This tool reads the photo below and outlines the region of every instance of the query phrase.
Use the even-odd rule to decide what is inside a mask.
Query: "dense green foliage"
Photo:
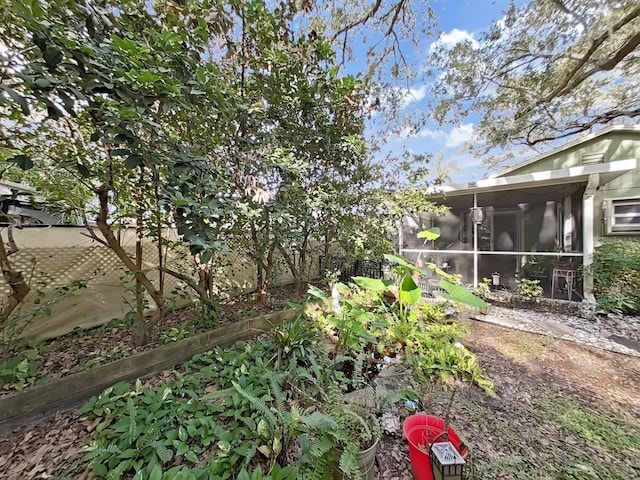
[[[640,92],[636,81],[640,27],[638,20],[640,10],[635,2],[612,2],[608,0],[533,0],[529,2],[511,2],[503,17],[494,21],[491,27],[476,38],[468,34],[452,47],[445,42],[436,42],[430,53],[429,63],[440,74],[432,89],[434,118],[439,121],[460,124],[471,112],[479,116],[473,137],[467,146],[476,153],[486,155],[493,166],[508,164],[517,160],[522,148],[540,145],[568,137],[617,120],[633,121],[639,116],[638,100]],[[521,150],[509,148],[520,145]]]
[[[636,240],[609,240],[595,248],[594,259],[591,269],[594,277],[594,291],[599,307],[606,311],[621,314],[628,314],[640,312],[640,242]]]
[[[442,307],[411,303],[400,309],[398,303],[387,303],[381,291],[352,285],[341,306],[344,316],[336,317],[321,303],[300,307],[298,315],[288,323],[275,328],[273,334],[257,342],[243,343],[194,356],[160,385],[145,387],[139,380],[135,385],[121,383],[109,388],[86,404],[79,413],[95,426],[91,444],[85,448],[82,464],[88,464],[97,478],[184,478],[207,479],[252,478],[330,478],[335,467],[353,478],[360,478],[355,455],[376,443],[381,434],[378,416],[381,408],[407,396],[407,392],[393,392],[390,399],[376,398],[369,384],[370,362],[381,354],[398,353],[407,359],[397,367],[422,384],[429,384],[434,374],[445,380],[457,378],[474,382],[490,393],[493,386],[483,375],[473,354],[456,342],[465,329],[444,319]],[[345,402],[342,393],[354,389],[371,394],[378,407],[366,411]],[[337,350],[326,346],[326,334],[337,337]],[[310,289],[317,296],[323,296],[318,289]]]
[[[432,304],[422,300],[422,292],[413,279],[412,274],[425,273],[398,256],[387,255],[387,259],[395,264],[395,279],[383,280],[355,276],[353,285],[337,285],[341,295],[339,308],[327,306],[318,316],[320,322],[337,335],[337,347],[342,354],[357,356],[363,352],[377,352],[383,355],[403,354],[418,379],[427,380],[436,375],[445,381],[456,379],[470,381],[478,385],[488,393],[492,393],[493,385],[481,372],[475,356],[458,341],[466,331],[461,325],[448,322],[444,313],[444,302]],[[487,304],[464,287],[452,284],[443,279],[439,282],[443,291],[438,294],[450,302],[473,307],[483,307]],[[322,299],[327,297],[316,289],[311,292]]]
[[[340,444],[357,446],[356,432],[346,430],[339,415],[347,415],[335,398],[345,379],[332,365],[326,353],[317,347],[318,332],[309,326],[303,331],[295,327],[282,327],[296,333],[285,342],[279,337],[257,343],[239,343],[228,349],[219,348],[209,353],[196,356],[161,386],[145,389],[140,382],[134,384],[120,383],[106,390],[83,407],[80,414],[90,416],[97,424],[93,440],[84,458],[98,478],[122,478],[135,473],[134,478],[243,478],[243,471],[251,470],[265,472],[265,478],[325,478],[328,471],[327,452]],[[290,349],[278,371],[274,370],[275,353],[292,342],[299,346],[306,343],[306,349]],[[347,457],[343,467],[353,473],[354,465]],[[281,469],[278,463],[290,465]]]
[[[206,313],[230,281],[220,274],[231,249],[257,267],[258,299],[265,302],[271,281],[281,269],[288,268],[300,289],[311,274],[312,257],[340,247],[351,255],[366,255],[388,246],[388,234],[408,198],[388,200],[381,166],[372,165],[364,144],[364,119],[368,112],[369,80],[342,73],[330,37],[304,27],[311,6],[288,1],[274,6],[262,0],[248,2],[136,0],[53,2],[2,0],[0,112],[7,121],[0,123],[0,171],[12,178],[33,182],[52,201],[87,225],[94,240],[111,248],[119,257],[130,281],[135,281],[135,311],[143,330],[141,340],[147,339],[166,309],[165,275],[173,275],[193,289]],[[153,277],[142,265],[143,237],[155,240],[157,263]],[[165,265],[168,249],[178,249],[183,241],[193,256],[176,270]],[[136,222],[136,253],[124,250],[116,231]],[[143,313],[150,299],[156,308],[146,325]],[[167,236],[167,227],[176,225],[181,243]],[[8,270],[14,269],[8,259],[1,258]],[[413,192],[425,205],[424,194]],[[343,9],[341,22],[351,16]],[[374,230],[382,235],[367,235]]]
[[[539,302],[544,292],[543,288],[540,284],[540,280],[533,280],[524,278],[517,281],[516,290],[516,295],[524,301],[533,303],[535,302]]]
[[[21,390],[28,386],[33,385],[36,381],[36,374],[40,363],[37,359],[38,355],[37,349],[29,349],[22,351],[14,357],[10,358],[5,362],[0,363],[0,390]]]

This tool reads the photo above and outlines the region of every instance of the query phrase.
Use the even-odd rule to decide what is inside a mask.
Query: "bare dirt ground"
[[[461,385],[425,387],[424,411],[443,417],[453,390],[455,394],[451,415],[452,426],[464,436],[471,449],[468,470],[472,479],[640,479],[640,358],[627,356],[552,338],[468,320],[471,333],[464,342],[479,358],[482,367],[495,384],[495,395],[489,398],[477,388]],[[60,478],[82,455],[79,450],[87,443],[93,426],[80,423],[75,410],[69,410],[42,422],[17,429],[0,440],[0,479]],[[384,437],[377,452],[378,478],[393,480],[412,479],[407,446],[401,432]],[[411,413],[406,410],[399,414],[405,417]]]
[[[459,384],[446,391],[437,387],[424,399],[427,413],[443,417],[453,389],[455,394],[450,423],[464,436],[472,449],[468,464],[471,479],[640,479],[640,358],[627,356],[527,332],[513,330],[485,323],[470,321],[471,334],[464,344],[478,355],[482,367],[495,384],[495,396],[488,397],[479,389]],[[383,448],[389,452],[378,456],[382,479],[410,479],[406,442],[400,435],[385,438]]]

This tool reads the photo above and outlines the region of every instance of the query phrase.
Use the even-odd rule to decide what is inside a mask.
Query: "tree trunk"
[[[137,271],[142,271],[143,250],[143,246],[142,242],[143,238],[143,212],[140,207],[138,211],[136,221],[136,231],[137,237],[135,251],[136,256],[135,258]],[[144,324],[144,289],[138,277],[136,277],[135,297],[136,309],[136,318],[139,326],[142,327]],[[141,166],[141,178],[142,176],[143,172]],[[142,186],[142,177],[140,183]]]
[[[138,269],[136,263],[131,259],[115,236],[113,231],[107,221],[108,217],[108,203],[109,187],[104,185],[96,190],[98,197],[100,206],[98,215],[96,221],[100,231],[108,245],[114,252],[130,272],[134,273],[136,278],[144,288],[146,292],[150,295],[156,306],[156,310],[151,317],[149,323],[149,330],[147,330],[140,340],[142,342],[148,342],[149,338],[150,329],[157,325],[163,316],[165,307],[162,296],[142,270]]]
[[[162,217],[160,205],[159,177],[154,170],[153,174],[154,178],[154,192],[156,205],[155,206],[156,210],[153,214],[156,216],[158,260],[158,269],[159,281],[158,281],[160,296],[164,295],[165,272],[164,271],[164,257],[162,239]]]
[[[263,305],[266,304],[268,297],[268,292],[270,285],[270,280],[274,265],[274,255],[276,247],[276,244],[272,244],[269,248],[267,253],[266,260],[260,258],[257,263],[258,267],[258,272],[256,296],[256,302]]]
[[[296,266],[295,262],[295,258],[292,257],[291,253],[286,250],[281,244],[278,244],[278,248],[282,254],[285,260],[294,279],[294,285],[296,292],[302,293],[303,288],[303,284],[302,271]]]
[[[22,272],[15,270],[8,258],[8,254],[4,244],[4,239],[0,232],[0,264],[3,276],[10,288],[10,293],[6,302],[3,306],[0,312],[0,325],[6,324],[8,320],[13,312],[27,296],[31,290],[29,285],[25,281]],[[11,253],[17,251],[17,247],[14,247],[15,243],[13,243]],[[8,238],[12,239],[11,233]]]

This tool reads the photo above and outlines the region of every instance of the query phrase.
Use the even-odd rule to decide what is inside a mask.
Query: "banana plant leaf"
[[[352,277],[353,281],[360,287],[370,290],[375,291],[386,291],[390,283],[379,279],[375,279],[367,277],[357,277]]]
[[[434,227],[418,232],[417,237],[418,238],[423,238],[429,241],[435,240],[440,237],[441,233],[440,228],[436,227]]]
[[[409,263],[403,258],[395,255],[389,254],[384,254],[384,258],[391,263],[395,264],[402,268],[407,269],[413,272],[424,273],[423,269],[417,267]]]
[[[469,289],[461,285],[455,285],[443,279],[441,279],[437,285],[445,291],[434,292],[445,299],[469,306],[473,308],[482,308],[488,306],[486,302],[472,293]]]
[[[413,305],[417,303],[420,299],[422,294],[421,290],[410,275],[405,275],[400,285],[398,293],[399,299],[403,302],[409,305]]]

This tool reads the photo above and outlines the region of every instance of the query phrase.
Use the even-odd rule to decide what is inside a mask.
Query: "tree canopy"
[[[471,148],[481,156],[512,145],[533,147],[565,138],[611,122],[634,121],[640,116],[640,85],[637,80],[640,73],[640,6],[637,2],[602,0],[534,0],[518,8],[512,3],[507,13],[476,41],[468,38],[451,48],[442,45],[431,57],[430,66],[439,76],[434,88],[433,117],[440,122],[458,122],[472,113],[480,116]],[[492,159],[496,162],[505,162],[504,151]]]

